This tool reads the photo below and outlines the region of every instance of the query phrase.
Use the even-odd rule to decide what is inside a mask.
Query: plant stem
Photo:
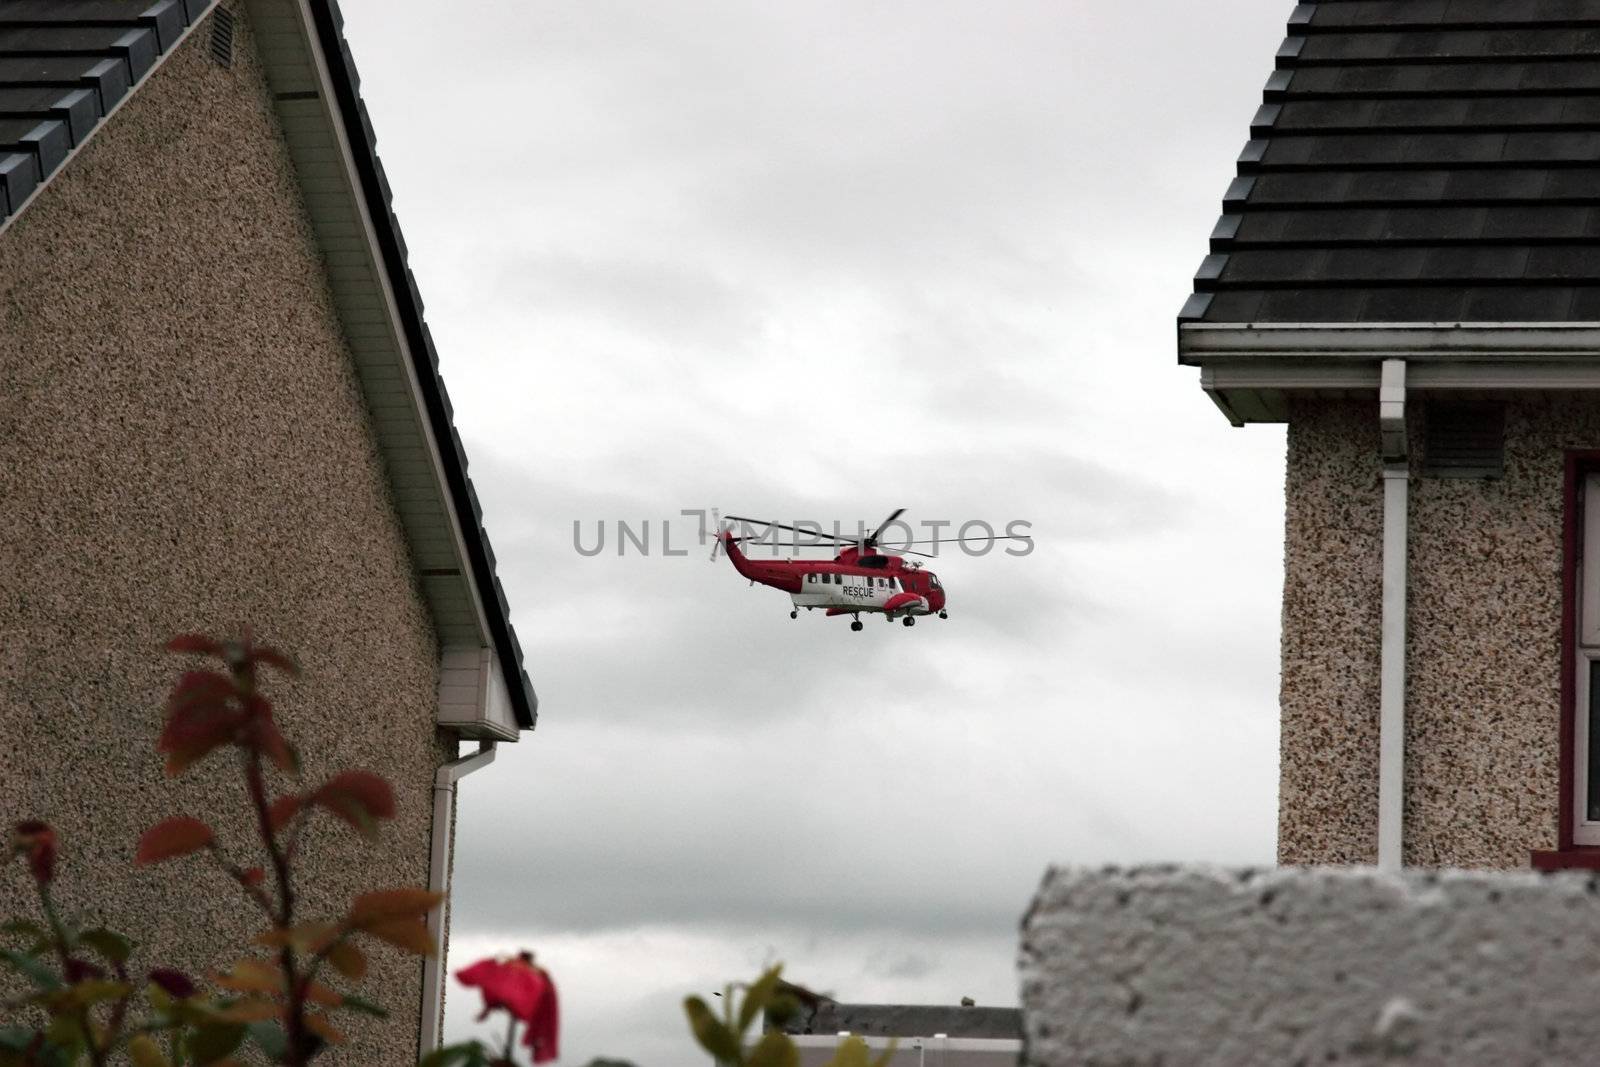
[[[293,925],[295,901],[288,862],[278,845],[272,831],[270,810],[259,752],[251,746],[245,749],[245,777],[251,801],[256,813],[259,832],[271,862],[278,888],[278,927],[287,932]],[[292,943],[286,941],[279,953],[280,965],[285,975],[287,1004],[285,1015],[288,1056],[286,1062],[292,1067],[305,1067],[309,1054],[304,1014],[305,983],[298,974],[296,956]]]
[[[517,1018],[512,1014],[509,1021],[503,1058],[508,1065],[514,1063],[513,1057],[514,1049],[514,1039],[517,1023]]]
[[[70,985],[71,961],[65,929],[53,904],[47,882],[35,881],[42,908],[50,927],[53,941],[63,972],[62,979]],[[82,1030],[91,1062],[96,1067],[105,1067],[107,1062],[105,1053],[96,1038],[91,1012],[89,1006],[80,1006],[76,1012],[78,1024]]]

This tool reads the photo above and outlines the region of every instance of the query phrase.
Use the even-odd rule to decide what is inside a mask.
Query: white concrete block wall
[[[1500,1065],[1600,1063],[1600,879],[1584,874],[1421,872],[1387,875],[1368,868],[1253,871],[1166,868],[1119,871],[1051,870],[1024,921],[1020,962],[1027,1045],[1024,1062],[1035,1065],[1229,1065],[1411,1064]]]

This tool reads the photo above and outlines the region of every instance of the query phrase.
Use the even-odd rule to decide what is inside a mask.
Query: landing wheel
[[[862,622],[858,620],[856,620],[851,623],[851,630],[859,632],[864,629]]]
[[[948,615],[946,611],[942,610],[937,614],[940,619],[948,619]]]
[[[791,610],[790,615],[790,619],[797,619],[798,615],[797,609]]]
[[[910,627],[915,625],[915,620],[912,616],[907,616],[902,620],[905,627]]]

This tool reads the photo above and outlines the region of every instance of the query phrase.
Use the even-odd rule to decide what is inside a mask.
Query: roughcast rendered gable
[[[134,935],[144,960],[203,972],[239,954],[264,923],[226,879],[194,858],[138,872],[130,864],[137,835],[156,820],[180,812],[211,818],[243,862],[250,839],[237,768],[223,756],[171,783],[153,752],[163,696],[183,661],[156,651],[173,632],[254,626],[260,638],[296,654],[306,671],[300,682],[272,681],[285,731],[301,746],[311,782],[337,767],[371,768],[395,783],[401,812],[376,847],[334,827],[310,836],[305,855],[304,907],[314,916],[368,887],[426,883],[432,771],[448,755],[433,726],[438,653],[276,120],[242,7],[231,69],[212,61],[201,26],[0,238],[0,749],[0,816],[48,818],[62,833],[61,904]],[[357,1054],[334,1062],[414,1063],[421,970],[415,959],[378,949],[363,992],[393,1012],[388,1022],[350,1025]],[[0,868],[0,912],[28,901],[20,868]]]

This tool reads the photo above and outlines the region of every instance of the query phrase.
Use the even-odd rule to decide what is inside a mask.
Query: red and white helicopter
[[[712,550],[713,560],[719,548],[725,551],[737,572],[751,581],[788,592],[792,600],[791,618],[797,618],[800,610],[824,610],[827,616],[852,616],[851,630],[862,631],[861,613],[882,613],[888,622],[900,617],[905,627],[913,626],[917,617],[934,614],[947,619],[945,590],[937,576],[917,561],[906,561],[902,555],[878,551],[879,539],[906,509],[897,509],[872,533],[856,539],[769,521],[728,516]],[[745,541],[785,548],[845,546],[831,561],[799,559],[763,560],[750,558],[738,546]],[[736,536],[728,523],[788,531],[811,539],[810,543],[776,542],[761,536]],[[929,544],[990,539],[969,537],[925,539],[907,544]],[[896,552],[935,558],[907,547]]]

